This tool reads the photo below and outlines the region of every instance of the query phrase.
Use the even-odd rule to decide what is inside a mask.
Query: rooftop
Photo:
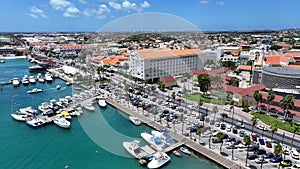
[[[170,57],[184,56],[191,55],[196,55],[201,53],[201,50],[199,49],[190,49],[178,50],[174,50],[167,48],[157,48],[155,49],[150,49],[136,50],[136,51],[139,55],[145,59],[165,58]]]

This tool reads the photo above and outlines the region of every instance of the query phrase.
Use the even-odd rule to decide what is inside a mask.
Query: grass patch
[[[277,128],[287,131],[292,132],[293,134],[293,129],[292,125],[296,122],[288,122],[283,120],[276,117],[271,116],[266,114],[254,113],[253,112],[253,116],[257,117],[259,119],[266,124],[271,125],[269,126],[276,124],[277,126]],[[295,133],[298,134],[300,134],[300,132]]]
[[[191,94],[187,94],[183,96],[182,97],[192,101],[198,102],[201,97],[202,102],[209,103],[217,104],[222,105],[225,103],[223,101],[223,104],[221,100],[209,98],[203,97],[203,95],[199,93],[193,93]]]

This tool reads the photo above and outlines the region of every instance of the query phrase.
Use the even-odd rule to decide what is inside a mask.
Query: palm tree
[[[173,100],[174,105],[175,103],[176,93],[174,92],[172,92],[171,96]]]
[[[183,135],[184,123],[184,115],[181,113],[178,118],[179,120],[182,124],[182,133]]]
[[[279,144],[278,144],[274,146],[274,154],[276,157],[282,154],[283,154],[283,150],[281,145]]]
[[[97,72],[99,76],[100,81],[101,83],[102,75],[105,70],[103,66],[101,66],[97,68]]]
[[[210,79],[209,75],[205,74],[200,74],[198,77],[198,86],[200,87],[200,91],[203,91],[201,92],[206,93],[208,89],[210,86]]]
[[[217,140],[221,142],[220,151],[221,154],[222,145],[223,147],[223,142],[224,134],[222,132],[218,132],[220,133],[217,133],[216,138],[217,136]]]
[[[249,153],[248,155],[249,151],[248,152],[250,144],[251,143],[250,136],[248,135],[244,135],[243,140],[243,142],[247,145],[247,149],[246,158],[245,165],[247,168],[247,163],[248,157]]]
[[[293,123],[292,128],[293,126],[293,136],[291,144],[291,147],[293,147],[293,145],[295,134],[299,132],[300,130],[300,125],[296,123]]]
[[[170,119],[170,115],[167,115],[165,119],[167,123],[167,127],[169,128],[170,127],[169,124]]]
[[[153,117],[154,122],[155,120],[155,118],[158,113],[158,110],[156,105],[155,107],[153,107],[152,111]]]
[[[253,134],[254,126],[256,126],[258,122],[258,118],[254,116],[253,116],[251,120],[252,124],[251,135]]]
[[[273,91],[269,91],[268,94],[267,98],[268,104],[267,114],[269,114],[269,111],[271,102],[275,99],[275,93],[274,95]]]
[[[197,103],[198,105],[198,116],[200,116],[200,108],[203,104],[203,102],[201,98],[201,96],[199,96],[199,99]]]
[[[198,128],[196,132],[196,135],[200,136],[199,137],[199,141],[198,139],[200,145],[200,139],[202,132],[202,128]]]
[[[258,92],[260,91],[256,90],[255,92],[254,90],[253,97],[255,100],[257,104],[257,109],[259,105],[259,101],[260,103],[262,100],[262,94]]]
[[[214,105],[213,110],[214,115],[213,122],[215,122],[216,113],[218,112],[218,108],[219,107],[215,106]]]
[[[286,119],[287,114],[288,110],[292,108],[294,105],[294,96],[292,95],[286,95],[280,102],[280,106],[284,111],[284,119]]]
[[[273,141],[273,137],[274,133],[276,133],[278,129],[277,126],[276,122],[275,124],[271,125],[270,128],[270,129],[272,133],[272,136],[271,137]]]

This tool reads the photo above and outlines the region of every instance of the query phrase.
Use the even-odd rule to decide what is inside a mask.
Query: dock
[[[175,144],[168,147],[164,150],[164,152],[168,152],[181,146],[184,145],[213,161],[228,169],[244,169],[246,168],[242,166],[229,159],[228,159],[221,155],[211,150],[206,148],[199,144],[184,136],[179,134],[172,131],[169,131],[171,136],[176,140],[179,142]],[[149,119],[141,114],[136,113],[136,112],[131,110],[127,107],[120,104],[111,98],[107,98],[106,100],[107,102],[121,111],[129,115],[135,116],[141,120],[143,122],[149,126],[157,130],[167,129],[159,123],[156,122]]]
[[[63,74],[62,74],[54,69],[48,69],[46,70],[54,75],[58,75],[57,76],[64,81],[69,83],[72,84],[73,84],[73,79],[70,78]]]

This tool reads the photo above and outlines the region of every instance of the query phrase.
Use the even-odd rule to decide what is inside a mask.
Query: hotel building
[[[140,79],[147,80],[158,81],[159,79],[171,76],[176,77],[181,76],[185,74],[190,72],[190,70],[203,70],[203,63],[200,59],[199,54],[201,54],[201,50],[197,49],[172,50],[167,48],[162,49],[160,48],[154,48],[156,49],[151,49],[135,50],[130,52],[130,56],[129,69],[131,75]]]

